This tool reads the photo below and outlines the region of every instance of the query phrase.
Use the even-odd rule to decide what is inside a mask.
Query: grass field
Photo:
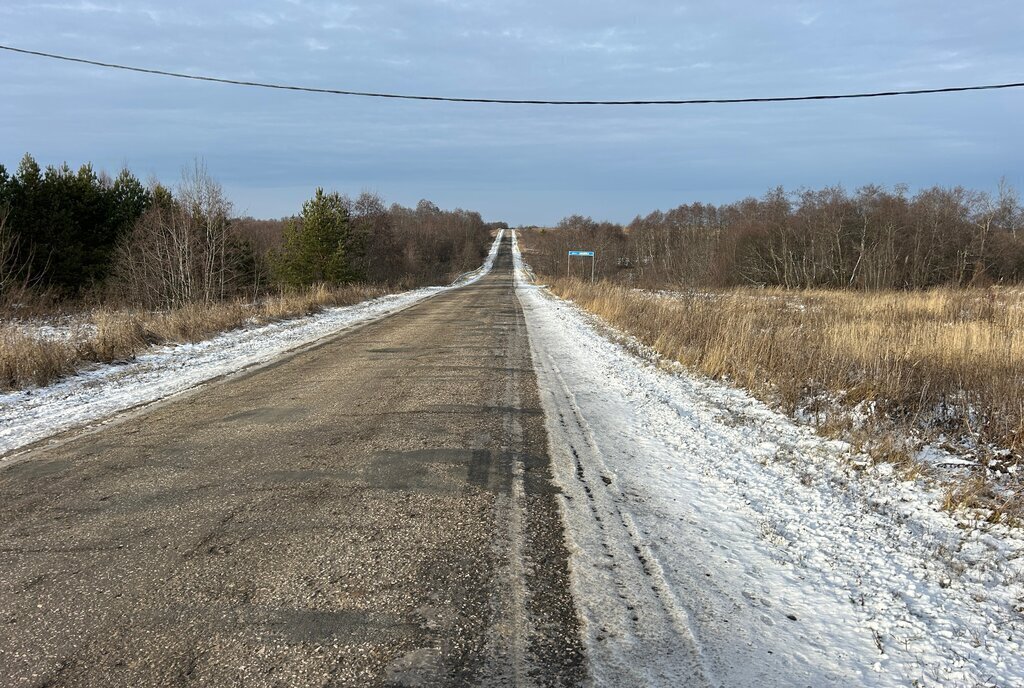
[[[919,459],[919,450],[926,445],[969,459],[974,468],[962,469],[947,498],[947,506],[982,502],[1004,514],[1022,509],[1018,490],[993,492],[992,482],[1017,483],[1016,466],[1024,449],[1024,292],[1003,289],[906,292],[803,291],[749,289],[691,292],[648,292],[608,283],[591,283],[573,279],[552,279],[547,284],[556,295],[573,301],[665,357],[714,378],[725,379],[816,424],[822,433],[846,439],[878,460],[891,461],[913,475],[929,467]]]

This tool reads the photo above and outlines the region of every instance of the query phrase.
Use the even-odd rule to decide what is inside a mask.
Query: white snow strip
[[[916,482],[900,482],[886,465],[855,472],[845,444],[826,440],[736,389],[676,370],[666,371],[601,334],[601,321],[533,285],[514,242],[518,294],[524,309],[548,427],[555,477],[562,489],[573,586],[593,678],[598,685],[845,686],[1024,686],[1024,619],[1020,613],[1024,592],[1024,543],[1019,532],[996,526],[973,527],[938,509],[936,497]]]
[[[350,306],[327,309],[316,315],[231,331],[198,343],[155,347],[128,363],[99,365],[46,387],[19,391],[0,395],[0,456],[36,441],[69,429],[103,420],[122,411],[185,391],[205,381],[255,365],[265,363],[293,349],[336,334],[344,329],[383,317],[440,292],[473,283],[489,272],[493,264],[503,233],[499,232],[483,265],[478,269],[462,276],[450,286],[424,288],[378,298]]]

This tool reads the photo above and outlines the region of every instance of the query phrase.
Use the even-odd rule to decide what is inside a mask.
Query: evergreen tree
[[[111,190],[113,205],[113,222],[120,232],[126,232],[149,206],[153,200],[151,193],[129,170],[123,169],[113,183]]]
[[[343,199],[337,192],[325,193],[322,188],[317,188],[314,197],[304,203],[301,218],[290,220],[284,231],[284,244],[275,261],[277,276],[281,282],[290,286],[306,286],[318,283],[338,284],[351,281],[353,276],[349,267],[345,248],[349,237],[349,215]]]
[[[0,216],[10,210],[11,179],[4,165],[0,163]]]
[[[90,165],[84,165],[75,173],[66,163],[60,167],[48,167],[44,172],[30,155],[25,155],[14,177],[6,179],[6,173],[0,175],[0,203],[8,208],[8,227],[18,241],[20,262],[26,275],[40,283],[70,292],[79,291],[105,279],[110,270],[116,245],[151,202],[150,194],[129,172],[123,171],[112,183],[107,176],[99,176]]]
[[[38,233],[35,229],[36,219],[43,214],[42,169],[30,154],[26,154],[8,183],[6,195],[9,206],[8,210],[7,227],[17,241],[18,248],[15,260],[21,273],[19,277],[37,279],[40,271],[36,269],[36,252],[32,237]]]

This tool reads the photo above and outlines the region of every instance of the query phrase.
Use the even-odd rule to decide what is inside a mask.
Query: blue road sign
[[[570,250],[567,255],[573,256],[577,256],[594,257],[595,253],[594,251],[588,251]]]

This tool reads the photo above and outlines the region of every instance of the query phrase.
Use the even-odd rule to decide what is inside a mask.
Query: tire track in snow
[[[551,356],[534,348],[534,360],[539,372],[557,382],[557,394],[565,403],[550,400],[555,392],[541,388],[542,400],[557,414],[559,431],[549,436],[553,452],[571,453],[575,470],[576,487],[565,506],[568,518],[575,523],[574,544],[593,555],[600,549],[600,559],[592,563],[594,572],[575,571],[578,579],[589,579],[580,588],[588,588],[593,584],[616,590],[619,603],[615,610],[587,608],[586,596],[576,596],[586,625],[586,639],[597,683],[612,685],[676,683],[691,686],[710,686],[714,684],[709,669],[705,665],[689,613],[671,591],[658,558],[645,542],[629,515],[620,508],[619,502],[624,499],[602,458],[592,430],[580,411],[576,400]],[[576,503],[585,495],[587,513]],[[614,617],[617,623],[613,625],[607,622]]]
[[[752,504],[729,483],[716,482],[719,472],[739,470],[743,480],[760,480],[762,466],[756,462],[761,444],[794,440],[801,448],[803,435],[784,424],[783,438],[746,425],[733,429],[729,414],[708,413],[703,396],[651,369],[596,332],[575,310],[529,283],[528,271],[516,254],[519,295],[524,307],[547,426],[556,482],[564,491],[562,504],[571,556],[572,588],[582,620],[591,673],[597,685],[815,685],[899,685],[898,679],[876,668],[879,653],[841,590],[805,580],[806,571],[778,557],[762,539]]]

